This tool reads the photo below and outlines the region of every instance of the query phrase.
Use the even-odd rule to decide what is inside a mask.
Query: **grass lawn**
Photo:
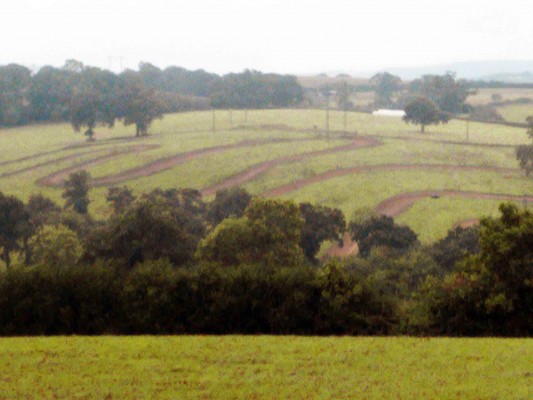
[[[533,392],[533,339],[484,339],[331,337],[207,336],[178,337],[73,337],[0,339],[0,397],[8,399],[96,399],[342,399],[531,399]]]

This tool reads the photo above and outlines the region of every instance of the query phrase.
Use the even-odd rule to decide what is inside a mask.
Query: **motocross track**
[[[302,160],[308,158],[330,154],[377,146],[383,144],[378,140],[366,137],[354,137],[352,143],[322,150],[313,151],[305,153],[295,154],[266,161],[255,165],[216,184],[207,187],[201,190],[202,196],[208,196],[216,193],[216,191],[233,187],[239,186],[254,179],[261,174],[279,165]]]

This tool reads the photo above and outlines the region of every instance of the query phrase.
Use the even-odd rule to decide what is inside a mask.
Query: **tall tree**
[[[136,136],[146,135],[149,127],[154,120],[162,118],[163,105],[154,89],[146,87],[143,83],[133,79],[125,79],[120,108],[122,109],[121,115],[124,119],[124,124],[129,125],[134,124],[136,127]]]
[[[419,97],[410,102],[405,108],[405,113],[403,120],[407,123],[413,123],[421,126],[421,132],[424,133],[426,125],[437,125],[441,123],[447,123],[450,117],[441,112],[435,104],[430,100],[423,97]]]
[[[0,66],[0,125],[9,126],[21,125],[29,121],[29,108],[27,102],[27,94],[31,84],[31,72],[28,68],[15,64],[10,64],[6,66]]]
[[[309,203],[301,203],[299,207],[304,223],[301,231],[300,244],[308,260],[312,262],[316,262],[315,256],[320,249],[320,245],[326,240],[334,240],[338,241],[342,240],[342,235],[345,231],[346,225],[344,214],[340,210],[328,207],[320,206],[315,206]]]
[[[11,253],[20,250],[22,247],[23,238],[29,235],[29,231],[33,229],[30,223],[30,217],[22,201],[13,196],[6,196],[0,192],[0,249],[2,249],[2,254],[0,254],[0,259],[4,261],[8,268],[11,264]]]
[[[359,223],[351,223],[349,228],[352,235],[352,239],[356,241],[359,247],[359,254],[364,258],[369,256],[372,248],[377,247],[383,247],[396,252],[404,252],[419,242],[416,234],[409,227],[397,225],[391,217],[382,215],[383,216],[373,216]]]
[[[68,178],[64,183],[64,190],[62,196],[66,201],[65,209],[72,208],[79,214],[87,214],[90,201],[88,195],[90,187],[90,183],[91,179],[90,174],[86,171],[82,170],[82,171],[71,173]]]
[[[396,92],[401,88],[402,82],[400,78],[387,72],[375,74],[370,80],[371,84],[375,85],[375,98],[374,102],[376,107],[393,108],[393,103],[392,98],[395,92]]]
[[[76,75],[75,84],[73,88],[70,104],[69,114],[71,123],[75,131],[79,132],[83,126],[88,128],[83,133],[91,139],[94,137],[94,128],[100,123],[112,127],[119,113],[117,101],[120,97],[116,95],[120,88],[120,80],[118,76],[109,71],[105,71],[98,68],[84,68],[82,72]]]
[[[432,101],[444,112],[454,114],[466,112],[466,107],[465,102],[468,96],[474,92],[469,90],[466,80],[456,80],[454,73],[448,72],[443,75],[425,75],[423,78],[412,81],[409,88],[412,96],[421,97],[426,97]]]
[[[528,177],[533,170],[533,145],[519,145],[516,149],[516,158],[519,162],[520,168],[524,170]],[[528,127],[527,133],[529,137],[533,140],[533,115],[527,117],[526,120]]]

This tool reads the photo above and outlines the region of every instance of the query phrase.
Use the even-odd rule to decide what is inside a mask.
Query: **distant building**
[[[372,115],[380,116],[397,117],[402,117],[405,115],[405,111],[401,110],[385,109],[380,109],[378,110],[373,112]]]

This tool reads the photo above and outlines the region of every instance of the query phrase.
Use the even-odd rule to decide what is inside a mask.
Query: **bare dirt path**
[[[8,177],[20,174],[26,172],[39,169],[45,166],[53,164],[60,162],[78,158],[84,156],[92,154],[101,153],[102,150],[92,150],[94,151],[80,152],[76,153],[66,156],[46,161],[23,168],[3,173],[0,174],[0,178]],[[49,154],[57,153],[57,151],[49,152]],[[34,157],[27,157],[26,160],[32,159]],[[24,159],[20,159],[17,161],[24,161]],[[64,151],[62,148],[60,151]]]
[[[120,183],[137,178],[153,175],[178,165],[197,158],[219,153],[233,149],[256,146],[257,145],[283,142],[310,141],[317,140],[314,138],[298,138],[292,139],[277,138],[269,139],[247,140],[235,143],[204,148],[178,154],[156,160],[147,164],[124,171],[117,174],[109,175],[93,179],[93,187],[107,186]],[[159,145],[148,145],[142,145],[132,146],[103,155],[83,162],[56,172],[38,180],[37,183],[44,186],[59,186],[64,179],[72,172],[104,163],[110,159],[126,154],[137,153],[160,147]]]
[[[470,191],[450,190],[434,190],[430,191],[420,191],[402,194],[391,197],[378,204],[375,208],[376,212],[393,217],[398,216],[405,212],[414,204],[418,201],[427,198],[433,198],[437,201],[437,197],[459,197],[473,199],[480,199],[506,201],[522,201],[533,202],[533,196],[514,195],[493,193],[487,193]]]
[[[208,196],[216,193],[216,191],[233,187],[239,186],[254,179],[259,175],[264,173],[270,169],[282,164],[298,161],[309,158],[330,154],[377,146],[383,144],[379,140],[367,137],[355,137],[351,143],[327,149],[295,154],[270,160],[254,165],[247,169],[216,184],[207,187],[201,190],[202,196]]]
[[[507,173],[516,172],[520,169],[512,168],[482,166],[469,166],[438,164],[378,164],[376,165],[365,165],[326,171],[311,177],[298,180],[292,182],[272,189],[262,194],[265,197],[274,197],[283,195],[313,184],[334,178],[355,174],[378,171],[392,171],[415,170],[435,171],[436,170],[461,171],[485,171]]]
[[[160,145],[148,144],[139,145],[124,147],[119,149],[115,149],[107,153],[94,158],[92,158],[76,164],[70,167],[62,169],[37,180],[36,183],[42,186],[60,186],[70,173],[86,168],[101,164],[111,159],[127,154],[138,153],[151,150],[160,147]],[[100,154],[101,150],[98,151]]]
[[[326,257],[334,257],[345,258],[350,256],[357,255],[359,251],[357,243],[353,241],[349,232],[344,232],[342,246],[339,246],[336,242],[329,248],[327,252]]]

